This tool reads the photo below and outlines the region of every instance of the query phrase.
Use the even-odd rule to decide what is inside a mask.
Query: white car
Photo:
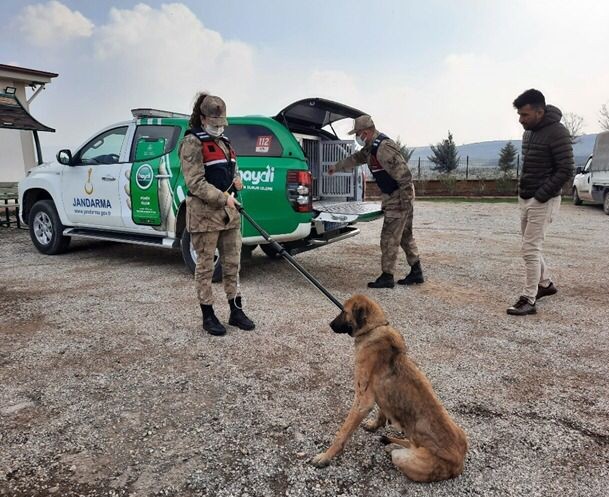
[[[575,205],[581,205],[584,201],[595,204],[602,204],[604,212],[609,215],[609,132],[605,132],[597,135],[593,154],[588,159],[584,167],[580,167],[576,168],[576,175],[573,182],[572,198]]]

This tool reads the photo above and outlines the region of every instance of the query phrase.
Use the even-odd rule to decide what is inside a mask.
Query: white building
[[[0,64],[0,182],[12,182],[21,180],[27,171],[41,160],[40,146],[37,134],[40,131],[54,132],[55,130],[46,126],[39,122],[31,115],[29,110],[31,102],[37,97],[46,84],[50,83],[58,74],[8,65]],[[31,96],[27,99],[26,90],[28,86],[31,90]]]

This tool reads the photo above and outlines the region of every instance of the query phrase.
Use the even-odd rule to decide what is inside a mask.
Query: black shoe
[[[203,313],[203,329],[207,331],[210,334],[216,336],[221,336],[226,334],[226,329],[219,321],[215,315],[212,305],[205,305],[201,304],[201,308]]]
[[[230,316],[228,321],[229,325],[236,326],[243,330],[252,330],[255,328],[255,324],[246,316],[242,309],[241,297],[240,296],[228,301],[231,309]]]
[[[373,282],[369,282],[367,286],[370,288],[393,288],[395,284],[393,275],[389,273],[384,272]]]
[[[410,273],[404,278],[397,281],[398,284],[402,285],[406,285],[419,284],[424,283],[423,271],[419,260],[411,267]]]
[[[535,303],[531,304],[525,296],[521,296],[518,301],[514,305],[507,309],[507,314],[514,315],[521,315],[536,314],[536,310]]]
[[[546,287],[542,287],[540,284],[538,287],[538,291],[535,299],[539,299],[545,296],[548,296],[556,294],[558,290],[557,289],[553,283],[552,282]]]

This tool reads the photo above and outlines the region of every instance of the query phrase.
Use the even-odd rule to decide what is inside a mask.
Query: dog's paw
[[[314,466],[318,468],[322,468],[328,466],[330,462],[330,459],[324,454],[326,453],[321,453],[311,458],[310,463]]]
[[[367,420],[361,423],[361,427],[365,430],[369,432],[373,432],[377,431],[380,427],[376,421],[377,420]]]
[[[384,448],[383,448],[386,453],[391,455],[393,452],[393,451],[402,449],[404,448],[399,445],[394,443],[390,443],[390,444],[384,446]]]

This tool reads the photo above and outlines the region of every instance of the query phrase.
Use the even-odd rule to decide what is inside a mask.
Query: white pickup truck
[[[598,134],[595,143],[593,153],[588,159],[585,166],[576,168],[576,174],[573,184],[573,203],[580,206],[584,201],[595,204],[602,204],[604,212],[609,216],[609,131]]]
[[[155,109],[134,109],[132,120],[111,125],[100,131],[74,151],[63,149],[57,155],[57,161],[34,167],[19,184],[20,214],[22,222],[29,225],[32,242],[39,251],[46,254],[57,254],[66,251],[71,238],[87,238],[181,250],[186,266],[194,273],[196,257],[186,226],[185,200],[188,190],[182,172],[177,146],[187,132],[189,116]],[[326,171],[336,161],[352,153],[355,142],[340,140],[331,125],[341,119],[352,119],[364,113],[339,103],[319,98],[309,98],[291,104],[274,117],[254,116],[230,117],[225,133],[235,148],[244,188],[239,197],[250,215],[277,241],[293,254],[320,247],[359,234],[356,223],[382,217],[380,204],[364,201],[364,180],[361,171],[329,176]],[[242,222],[243,253],[258,246],[271,258],[278,254],[249,222]]]

